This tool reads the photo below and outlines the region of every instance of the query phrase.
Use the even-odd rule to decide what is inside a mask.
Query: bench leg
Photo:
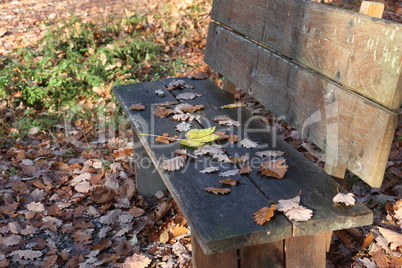
[[[192,255],[193,253],[192,263],[194,268],[202,268],[206,267],[217,268],[264,268],[268,267],[305,268],[322,268],[326,267],[326,253],[328,250],[332,235],[332,231],[322,233],[300,237],[294,237],[284,240],[262,245],[253,246],[236,250],[227,251],[222,253],[212,254],[204,254],[195,236],[192,236]]]
[[[134,132],[133,137],[134,143],[137,145],[134,152],[136,155],[134,158],[135,169],[136,173],[136,185],[137,189],[142,195],[146,196],[150,196],[154,195],[157,191],[168,191],[164,183],[157,170],[145,149],[139,141],[138,137]]]

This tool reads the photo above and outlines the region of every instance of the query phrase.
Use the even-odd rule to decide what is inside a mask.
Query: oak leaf
[[[177,107],[176,105],[176,109],[177,109],[183,112],[188,113],[186,112],[191,113],[193,113],[204,108],[204,105],[197,105],[183,104],[183,106],[178,105]]]
[[[202,80],[208,78],[208,73],[200,71],[196,73],[189,76],[187,76],[187,78],[197,80]]]
[[[279,157],[285,155],[285,152],[276,150],[268,150],[264,151],[256,152],[255,155],[261,157],[272,157],[274,158]]]
[[[275,161],[264,161],[260,166],[260,171],[261,171],[263,175],[270,177],[274,177],[279,179],[283,178],[286,172],[287,172],[288,166],[283,164],[285,160],[283,159],[279,159]]]
[[[205,191],[211,192],[216,195],[221,194],[223,195],[231,192],[231,189],[227,188],[218,188],[208,187],[204,189],[207,190]]]
[[[202,94],[198,94],[193,92],[188,92],[190,93],[182,93],[176,96],[176,99],[181,99],[185,100],[194,99],[195,97],[199,97],[203,95]]]
[[[239,171],[239,174],[248,174],[252,172],[252,169],[250,165],[245,164]]]
[[[218,167],[217,167],[212,166],[208,167],[198,172],[205,173],[211,173],[216,172],[220,170]]]
[[[306,221],[312,218],[313,211],[300,205],[301,206],[296,207],[286,211],[285,214],[289,219],[289,220],[302,221]]]
[[[270,221],[270,219],[274,216],[274,212],[277,208],[278,207],[274,204],[273,204],[269,207],[264,207],[257,211],[258,212],[253,213],[254,217],[254,220],[257,224],[262,225],[266,222]]]
[[[143,104],[139,103],[136,103],[132,105],[128,108],[131,110],[145,110],[145,106]]]
[[[380,227],[378,227],[378,228],[380,232],[388,242],[388,243],[392,244],[390,246],[391,250],[396,250],[397,248],[402,246],[402,234],[398,233],[388,229]]]
[[[191,121],[195,120],[199,121],[201,119],[201,115],[196,115],[186,112],[188,113],[183,113],[175,114],[173,117],[174,120],[179,121]]]
[[[230,120],[223,120],[218,122],[219,125],[226,126],[236,126],[234,127],[240,126],[240,123],[237,121],[229,119]]]
[[[183,122],[175,126],[175,130],[179,131],[180,132],[185,132],[191,129],[191,124],[185,123],[187,122]]]
[[[183,167],[186,159],[187,157],[186,155],[182,155],[169,159],[164,159],[162,162],[162,168],[165,170],[170,171],[174,171],[179,169]]]
[[[299,195],[295,197],[290,199],[282,200],[284,199],[278,200],[278,211],[286,212],[287,211],[291,209],[299,207],[300,201],[300,197]]]
[[[168,133],[165,133],[161,135],[156,138],[155,140],[162,143],[169,144],[170,142],[174,142],[178,136],[171,137],[170,138]]]
[[[243,147],[248,148],[254,148],[259,144],[247,138],[245,138],[241,141],[240,142],[240,143]]]
[[[239,163],[243,163],[248,161],[249,159],[250,158],[246,155],[244,155],[240,157],[230,157],[230,160],[233,162],[238,164]]]
[[[31,250],[27,249],[29,250],[17,250],[10,253],[11,256],[18,255],[18,257],[24,259],[29,260],[33,260],[41,257],[43,253],[41,251],[37,251]]]
[[[186,81],[183,80],[173,80],[173,81],[169,83],[167,89],[170,90],[176,89],[179,88],[193,88],[195,87],[191,85],[184,82]]]
[[[234,180],[229,178],[224,180],[219,180],[220,183],[229,185],[234,186],[236,186],[239,180]]]
[[[212,158],[217,160],[221,162],[232,163],[234,162],[225,154],[215,154],[211,156],[213,157]]]
[[[229,170],[225,172],[220,173],[219,176],[224,177],[234,176],[235,175],[239,173],[239,169],[235,169],[233,170]]]
[[[171,114],[172,112],[173,114],[173,110],[162,106],[157,106],[154,111],[154,115],[159,118],[165,118]]]
[[[230,134],[228,138],[229,142],[233,144],[238,141],[239,141],[238,135],[232,134]]]
[[[240,107],[244,107],[248,106],[246,104],[241,102],[236,102],[238,103],[234,103],[221,106],[222,109],[231,109]]]
[[[207,154],[212,155],[223,154],[225,153],[221,145],[213,144],[211,145],[205,145],[201,147],[194,151],[194,154],[197,155],[203,155]]]
[[[347,206],[351,206],[355,205],[354,193],[348,193],[346,194],[338,192],[338,193],[333,199],[334,204],[336,205],[342,203]]]
[[[130,257],[127,258],[121,266],[123,268],[144,268],[148,267],[152,260],[143,254],[136,253]]]
[[[29,211],[38,212],[43,212],[45,209],[43,204],[39,202],[32,202],[28,204],[27,203],[27,208]]]

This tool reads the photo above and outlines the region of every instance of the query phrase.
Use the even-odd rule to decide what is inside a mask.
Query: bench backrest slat
[[[378,103],[393,110],[398,110],[402,100],[402,78],[401,74],[402,54],[402,25],[397,23],[378,19],[354,12],[333,7],[306,0],[215,0],[212,13],[212,19],[219,22],[276,51],[311,68],[333,80],[338,82],[350,89],[373,100]]]
[[[398,117],[396,113],[382,106],[381,102],[371,95],[369,99],[353,92],[371,92],[375,90],[353,90],[338,84],[340,78],[348,77],[359,72],[360,78],[352,83],[363,84],[363,80],[368,85],[375,82],[378,86],[388,82],[383,80],[388,71],[381,72],[389,65],[383,66],[371,58],[366,61],[369,67],[363,72],[351,66],[351,59],[361,58],[361,62],[367,53],[372,56],[372,50],[351,53],[352,49],[347,47],[345,41],[342,50],[350,52],[347,58],[331,57],[326,50],[335,51],[334,47],[317,47],[313,54],[305,50],[310,37],[306,39],[301,33],[292,35],[291,28],[297,28],[297,19],[274,22],[278,25],[282,23],[292,25],[282,26],[282,38],[278,30],[276,40],[283,38],[281,52],[293,52],[285,57],[276,52],[277,48],[273,50],[266,47],[264,34],[275,31],[275,26],[269,25],[268,20],[276,21],[275,16],[283,13],[283,4],[287,1],[302,10],[292,12],[295,17],[315,11],[317,8],[302,0],[281,1],[273,0],[235,1],[215,0],[212,14],[214,19],[223,17],[216,11],[229,10],[226,21],[220,18],[218,23],[212,22],[209,29],[205,58],[205,62],[237,86],[247,91],[278,116],[283,116],[286,122],[294,125],[307,137],[325,151],[333,166],[344,166],[372,186],[379,187],[382,183],[394,132]],[[338,62],[333,66],[341,69],[339,77],[324,76],[324,72],[318,73],[302,61],[298,62],[293,61],[300,59],[308,59],[312,62],[320,57],[319,53],[325,53],[326,60]],[[394,99],[400,92],[400,85],[395,85],[387,90],[392,92]],[[252,14],[247,14],[247,8],[241,3],[253,3]],[[237,22],[243,17],[247,18],[248,24]],[[375,69],[379,77],[373,78],[371,68]],[[400,105],[400,100],[392,102],[393,108]],[[257,27],[256,22],[265,20],[265,29],[263,24]],[[353,48],[358,47],[354,42],[349,42]],[[393,41],[389,39],[389,44],[383,44],[388,48]],[[264,13],[269,13],[275,18],[269,18]],[[303,14],[303,8],[306,4],[308,8]],[[238,24],[245,25],[243,29],[236,26]],[[332,63],[322,63],[328,68]],[[338,43],[337,39],[333,39],[330,43]],[[337,14],[346,12],[333,10]],[[219,25],[227,21],[229,25]],[[297,50],[298,45],[305,48]],[[391,29],[397,27],[391,23]],[[386,25],[381,19],[380,24]],[[238,28],[232,29],[233,24]],[[324,9],[325,5],[318,5]],[[384,88],[382,95],[386,95]],[[289,56],[298,56],[295,59]],[[342,28],[338,22],[337,27]],[[402,64],[398,62],[399,69]],[[376,100],[380,105],[370,99]],[[257,40],[252,40],[254,36]]]

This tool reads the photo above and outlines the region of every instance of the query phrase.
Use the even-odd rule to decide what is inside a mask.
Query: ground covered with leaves
[[[150,198],[144,198],[135,190],[135,173],[131,160],[133,154],[130,128],[110,92],[112,85],[158,79],[167,76],[185,75],[197,69],[217,77],[201,63],[211,4],[206,0],[122,1],[87,1],[65,0],[21,1],[0,1],[0,189],[0,267],[189,267],[191,263],[191,241],[189,228],[180,211],[168,193],[159,193]],[[341,184],[374,211],[375,221],[373,225],[334,232],[328,259],[328,267],[402,267],[402,204],[401,167],[402,125],[400,121],[392,148],[384,183],[380,189],[372,189],[350,173]],[[267,117],[281,136],[318,165],[323,166],[324,155],[313,144],[301,141],[301,134],[268,113]],[[399,4],[387,0],[385,18],[401,22]],[[235,98],[245,102],[251,109],[260,109],[259,103],[240,91]],[[332,3],[342,7],[356,10],[358,3],[344,2]]]

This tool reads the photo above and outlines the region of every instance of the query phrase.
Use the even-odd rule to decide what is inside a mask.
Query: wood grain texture
[[[384,3],[379,2],[367,1],[362,1],[360,8],[359,13],[371,16],[378,18],[382,18],[385,6]]]
[[[326,233],[320,233],[316,234],[307,236],[297,237],[290,238],[285,241],[286,261],[286,267],[298,267],[321,268],[326,268],[326,245],[325,240]]]
[[[192,253],[192,267],[195,268],[238,268],[237,251],[236,249],[220,253],[212,254],[204,254],[204,253],[197,240],[196,236],[192,235],[191,237]]]
[[[307,137],[326,152],[334,161],[331,166],[344,166],[373,187],[381,186],[382,181],[398,116],[394,113],[371,102],[366,99],[343,88],[327,79],[256,44],[214,23],[210,24],[205,60],[209,65],[239,87],[247,91],[278,116],[282,116],[287,123],[295,125],[303,135]]]
[[[402,25],[397,23],[378,19],[354,12],[305,0],[291,0],[287,1],[273,0],[215,0],[212,12],[212,19],[230,27],[244,35],[285,55],[344,85],[348,88],[377,102],[393,110],[398,110],[402,101]]]
[[[276,242],[239,249],[240,254],[239,264],[239,268],[259,268],[263,267],[278,268],[285,266],[284,255],[284,240]]]

